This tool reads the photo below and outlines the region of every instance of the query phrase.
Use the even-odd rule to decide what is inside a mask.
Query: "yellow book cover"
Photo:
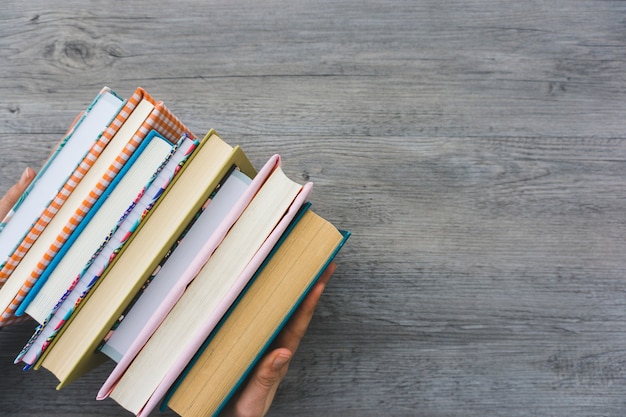
[[[234,392],[266,348],[284,325],[300,302],[349,236],[349,232],[340,232],[332,224],[310,210],[306,210],[294,223],[257,273],[248,287],[223,319],[218,328],[208,339],[166,397],[163,403],[183,417],[195,417],[216,415]]]

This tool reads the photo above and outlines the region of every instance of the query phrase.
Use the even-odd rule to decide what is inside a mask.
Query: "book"
[[[86,110],[78,115],[66,134],[50,155],[19,200],[0,223],[0,268],[24,238],[32,224],[36,223],[50,202],[67,181],[75,168],[119,111],[125,102],[108,88],[104,87],[99,93]]]
[[[211,130],[201,142],[181,173],[175,177],[171,186],[134,238],[108,268],[103,278],[99,280],[42,355],[34,367],[44,367],[54,374],[59,381],[58,390],[107,359],[105,355],[95,350],[128,304],[138,291],[182,231],[219,183],[234,165],[249,176],[254,176],[255,170],[239,147],[233,148]]]
[[[7,279],[0,291],[0,326],[14,317],[14,312],[37,279],[73,230],[124,164],[143,137],[133,141],[133,137],[154,107],[153,103],[142,95],[140,100],[131,111],[128,117],[115,132],[111,139],[96,146],[105,146],[93,162],[94,155],[87,155],[84,160],[90,160],[85,170],[81,165],[73,175],[79,180],[65,200],[25,254],[14,264],[7,263],[0,273],[0,277],[6,274]],[[123,114],[130,105],[130,100],[120,113]]]
[[[181,285],[173,290],[178,299],[147,341],[131,362],[121,361],[116,368],[125,369],[119,376],[114,369],[100,393],[106,393],[126,409],[138,415],[148,415],[173,381],[172,376],[179,373],[235,299],[286,228],[308,196],[311,184],[304,187],[288,178],[280,167],[280,158],[276,155],[265,166],[251,185],[251,189],[260,186],[254,196],[220,243],[214,249],[202,252],[191,265],[180,280]],[[260,173],[270,171],[264,179]],[[212,243],[208,240],[205,246],[212,247]]]
[[[143,88],[138,88],[114,121],[102,136],[108,135],[111,128],[115,133],[111,140],[105,143],[106,147],[97,156],[89,154],[87,159],[97,158],[67,198],[72,204],[65,203],[59,210],[62,214],[57,213],[41,233],[40,237],[14,268],[20,272],[9,288],[5,291],[6,284],[0,291],[0,311],[4,310],[0,317],[0,325],[15,317],[14,312],[31,288],[82,219],[88,212],[141,142],[151,130],[156,130],[172,143],[176,143],[187,129],[165,106],[162,101],[157,103]],[[5,309],[2,301],[8,300],[22,281],[22,286]],[[125,117],[130,109],[130,114],[122,123],[120,117]]]
[[[81,272],[77,276],[57,303],[44,322],[37,327],[29,340],[15,359],[15,363],[22,362],[26,364],[25,369],[32,367],[51,343],[75,310],[100,278],[109,265],[124,251],[128,243],[150,215],[153,209],[166,193],[175,176],[179,174],[197,147],[199,142],[186,134],[181,139],[174,154],[145,192],[132,203],[128,213],[124,213],[116,229],[112,231],[110,238],[97,250]]]
[[[30,229],[19,245],[6,260],[0,270],[0,284],[5,282],[53,217],[62,206],[68,197],[73,191],[81,180],[89,170],[95,161],[135,108],[143,98],[142,92],[138,89],[127,101],[98,139],[91,147],[80,163],[73,168],[73,172],[49,203],[37,222],[28,226]]]
[[[82,154],[74,152],[74,164],[66,163],[67,174],[50,193],[37,222],[24,225],[19,213],[31,195],[39,194],[32,185],[0,226],[0,234],[15,221],[25,232],[8,251],[5,263],[0,265],[0,327],[25,316],[33,316],[40,324],[15,360],[35,369],[46,368],[58,379],[59,390],[111,357],[118,362],[97,394],[98,399],[110,397],[138,416],[148,415],[160,402],[184,416],[215,414],[222,409],[348,237],[308,208],[312,183],[298,184],[283,173],[280,156],[274,155],[257,173],[241,148],[229,145],[212,130],[198,141],[168,109],[139,88],[112,117],[99,138],[92,138]],[[76,122],[35,179],[39,182],[66,148],[94,109],[90,107]],[[91,106],[96,106],[110,90],[105,88]],[[152,149],[159,154],[149,159]]]
[[[108,237],[118,221],[128,209],[129,205],[152,181],[170,157],[174,149],[173,145],[155,131],[151,131],[142,142],[89,212],[73,232],[26,296],[16,312],[17,317],[24,312],[37,321],[43,323],[57,302],[94,253]]]
[[[149,279],[150,283],[143,291],[138,299],[116,324],[105,340],[101,351],[118,363],[159,306],[171,291],[177,280],[191,263],[208,237],[212,235],[243,194],[252,180],[239,170],[233,170],[223,184],[219,186],[218,192],[211,196],[203,206],[198,215],[177,240],[175,246],[159,265]]]
[[[276,155],[270,159],[255,177],[251,184],[246,188],[243,194],[224,218],[219,223],[215,231],[205,239],[201,247],[196,250],[190,263],[182,266],[183,273],[171,278],[173,282],[165,297],[138,334],[120,360],[117,366],[101,390],[106,390],[107,384],[112,383],[121,375],[180,297],[190,283],[194,279],[209,257],[215,250],[264,183],[279,163],[279,157]],[[305,198],[310,189],[309,183],[299,199]]]
[[[229,310],[216,329],[198,351],[164,398],[161,410],[168,407],[183,417],[212,416],[218,415],[280,331],[313,285],[349,237],[349,232],[339,231],[330,223],[310,210],[304,209],[302,214],[294,221],[238,299]]]

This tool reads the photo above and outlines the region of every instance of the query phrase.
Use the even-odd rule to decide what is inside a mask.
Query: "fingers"
[[[269,409],[280,383],[286,374],[291,360],[301,340],[305,333],[324,288],[330,279],[336,267],[334,262],[327,267],[287,324],[281,331],[273,345],[280,346],[264,356],[256,366],[241,391],[230,402],[228,408],[224,410],[224,416],[234,417],[255,416],[260,417],[265,415]]]
[[[4,218],[6,215],[15,204],[26,189],[34,177],[35,173],[31,168],[27,168],[22,174],[22,175],[18,182],[12,186],[0,200],[0,219]]]
[[[230,404],[230,408],[224,411],[224,415],[231,417],[264,416],[269,409],[276,393],[278,387],[287,372],[290,361],[293,355],[288,349],[280,348],[271,352],[264,357],[255,368],[244,388]]]

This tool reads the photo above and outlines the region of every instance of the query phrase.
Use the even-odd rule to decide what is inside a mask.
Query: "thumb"
[[[27,168],[23,173],[21,177],[17,183],[12,186],[0,200],[0,220],[5,217],[5,216],[17,202],[22,194],[26,189],[34,177],[35,173],[31,168]]]
[[[230,415],[237,416],[264,416],[268,411],[281,381],[287,373],[288,367],[293,354],[289,349],[283,348],[278,348],[267,355],[259,362],[242,390],[233,405],[233,409]]]
[[[278,349],[269,355],[267,359],[263,361],[255,374],[253,378],[260,387],[268,388],[270,389],[279,383],[282,379],[287,371],[288,365],[291,359],[291,352],[288,352],[287,349]]]

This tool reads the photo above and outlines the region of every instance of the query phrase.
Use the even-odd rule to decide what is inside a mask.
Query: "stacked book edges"
[[[139,87],[127,101],[105,87],[79,116],[9,214],[0,222],[0,327],[30,318],[39,322],[33,334],[15,360],[27,369],[44,367],[58,377],[60,389],[109,359],[118,363],[96,396],[100,399],[110,397],[137,416],[147,415],[160,404],[183,416],[217,415],[349,236],[312,211],[308,199],[313,184],[299,184],[284,175],[279,155],[274,155],[257,173],[241,148],[231,146],[211,130],[201,139],[196,138],[174,114]]]

